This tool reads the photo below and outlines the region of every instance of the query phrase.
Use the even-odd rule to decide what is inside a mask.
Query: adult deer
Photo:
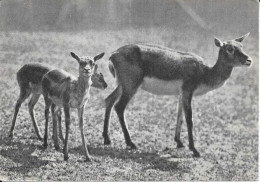
[[[70,108],[77,108],[78,112],[79,124],[80,131],[81,133],[82,143],[86,157],[86,161],[90,161],[90,157],[86,146],[84,134],[83,129],[83,115],[84,107],[90,96],[89,93],[91,86],[91,78],[95,68],[96,61],[103,57],[104,53],[102,53],[94,57],[78,57],[75,53],[71,53],[71,56],[78,61],[79,67],[79,77],[77,78],[65,71],[60,69],[57,69],[50,71],[43,76],[42,83],[42,89],[45,102],[45,117],[46,121],[45,126],[44,145],[45,149],[47,146],[48,132],[49,110],[52,103],[60,108],[64,108],[66,132],[63,152],[64,154],[64,160],[67,161],[68,159],[68,142],[70,123]],[[55,145],[58,145],[57,141],[54,141]]]
[[[39,99],[39,98],[42,93],[41,81],[43,77],[43,75],[52,70],[57,68],[51,66],[39,63],[28,63],[30,64],[25,64],[17,73],[17,79],[20,89],[20,95],[16,103],[12,123],[9,134],[9,137],[13,138],[13,133],[16,121],[17,115],[19,111],[21,105],[31,94],[32,96],[28,105],[30,114],[36,134],[39,140],[43,139],[38,128],[38,125],[35,119],[33,110],[35,105]],[[96,88],[102,89],[106,89],[107,85],[102,74],[103,73],[98,72],[98,65],[96,65],[95,68],[93,76],[91,77],[92,81],[92,86]],[[62,139],[63,139],[62,135],[60,121],[61,123],[61,117],[57,109],[56,112],[58,115],[59,126],[60,132],[59,132],[61,140]],[[54,104],[52,107],[52,112],[54,112]]]
[[[180,137],[181,127],[183,119],[183,110],[185,117],[188,130],[189,148],[193,153],[194,158],[201,156],[194,145],[192,130],[193,127],[191,101],[193,96],[202,95],[217,88],[221,87],[230,76],[234,67],[241,66],[247,66],[251,65],[251,58],[243,51],[241,42],[249,35],[249,33],[239,38],[223,42],[219,39],[215,37],[215,44],[219,49],[219,53],[217,61],[213,67],[209,67],[203,64],[202,58],[192,53],[175,51],[171,49],[154,45],[127,45],[120,48],[111,54],[109,68],[111,72],[116,78],[118,85],[114,91],[106,98],[106,107],[103,134],[104,140],[104,144],[107,145],[111,143],[108,133],[111,111],[114,105],[124,134],[125,140],[127,145],[134,149],[136,148],[130,137],[124,114],[126,106],[139,87],[153,94],[162,95],[179,95],[178,104],[177,124],[175,136],[175,140],[178,148],[183,147]]]

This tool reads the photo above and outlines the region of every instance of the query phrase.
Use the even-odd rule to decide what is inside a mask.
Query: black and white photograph
[[[230,181],[259,181],[259,176],[259,2],[255,0],[29,0],[0,0],[0,181]]]

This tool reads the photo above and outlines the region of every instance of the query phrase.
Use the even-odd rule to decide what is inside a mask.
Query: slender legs
[[[106,105],[105,118],[104,123],[103,134],[104,140],[104,144],[107,145],[111,144],[110,137],[109,139],[108,132],[110,119],[111,115],[111,111],[114,106],[115,102],[118,100],[122,93],[122,87],[118,86],[106,99],[105,101]]]
[[[115,106],[115,110],[117,114],[123,131],[125,139],[127,145],[131,147],[131,149],[135,149],[137,148],[135,144],[133,143],[129,134],[129,133],[126,121],[125,120],[125,114],[124,116],[125,109],[128,103],[132,97],[133,97],[134,93],[131,94],[123,93],[120,99],[116,105]]]
[[[124,135],[126,143],[129,146],[133,149],[135,149],[137,148],[135,144],[133,143],[129,134],[128,128],[126,123],[124,114],[126,106],[136,92],[137,88],[127,92],[119,85],[106,99],[106,107],[104,124],[103,135],[104,139],[104,143],[105,145],[109,145],[111,142],[108,135],[109,124],[111,113],[111,111],[114,105],[115,105],[115,110],[118,116]]]
[[[43,147],[46,148],[47,148],[48,144],[47,145],[48,135],[48,130],[49,114],[49,109],[51,105],[51,100],[47,97],[49,96],[44,96],[45,104],[45,121],[46,119],[45,123],[45,127],[44,142]]]
[[[65,105],[64,108],[65,119],[66,131],[64,146],[63,150],[64,156],[64,160],[67,161],[68,159],[68,141],[70,126],[70,109],[68,105]]]
[[[136,149],[136,145],[132,142],[125,119],[124,113],[127,105],[135,93],[137,89],[123,89],[125,88],[119,85],[106,99],[106,108],[103,133],[104,140],[104,144],[106,145],[111,143],[108,134],[109,124],[111,112],[112,108],[114,107],[119,119],[124,135],[126,143],[129,146],[133,149]],[[186,121],[188,130],[189,145],[189,149],[193,152],[193,156],[196,157],[200,157],[200,155],[196,148],[194,146],[193,135],[192,131],[193,127],[192,114],[191,101],[192,97],[192,93],[188,92],[183,92],[183,94],[179,96],[178,105],[177,123],[175,136],[175,140],[177,143],[177,147],[180,148],[184,146],[180,139],[181,128],[183,121],[183,110],[185,117]]]
[[[175,134],[175,140],[177,144],[177,148],[179,148],[184,147],[184,146],[180,140],[180,136],[181,128],[183,121],[183,108],[182,99],[182,95],[180,95],[178,101],[177,117],[177,122]]]
[[[64,139],[62,131],[61,120],[61,111],[59,108],[56,113],[58,121],[59,135],[59,137],[62,141],[64,144]]]
[[[26,100],[24,99],[28,98],[31,92],[32,91],[28,88],[26,88],[20,87],[20,95],[16,103],[15,107],[14,116],[13,114],[12,124],[10,129],[9,136],[10,137],[12,138],[13,136],[13,131],[15,126],[17,115],[19,111],[21,104]]]
[[[61,123],[61,109],[57,106],[55,107],[54,108],[54,113],[52,113],[52,116],[54,120],[53,123],[53,129],[54,127],[53,134],[54,145],[56,141],[58,144],[58,134],[60,139],[60,141],[61,139],[64,144],[64,140],[65,140],[63,136],[62,128]]]
[[[194,146],[193,136],[192,131],[193,126],[192,115],[191,103],[192,95],[191,93],[184,93],[182,98],[183,106],[184,111],[187,125],[188,132],[189,144],[189,148],[192,152],[193,150],[193,156],[196,157],[200,157],[200,155],[199,153]]]
[[[9,137],[13,138],[13,131],[15,126],[17,115],[18,113],[22,103],[29,97],[31,93],[31,89],[21,86],[20,89],[20,95],[16,103],[15,107],[14,116],[13,114],[12,124],[10,130]],[[41,140],[43,139],[41,133],[40,134],[39,128],[34,116],[34,107],[38,100],[39,100],[40,94],[37,94],[33,93],[31,98],[28,104],[29,112],[36,134],[39,140]]]
[[[51,108],[52,115],[53,121],[53,135],[54,145],[56,150],[59,150],[58,135],[58,126],[59,128],[61,137],[63,138],[61,128],[61,111],[59,108],[55,108],[55,104],[52,104],[51,100],[45,97],[45,117],[46,121],[45,126],[44,145],[44,148],[46,148],[48,144],[47,143],[48,135],[48,131],[49,111],[50,106]],[[70,110],[69,106],[65,105],[64,107],[65,119],[66,131],[64,145],[63,151],[64,155],[64,160],[67,161],[68,159],[68,142],[70,126]],[[86,157],[86,161],[91,161],[90,156],[88,152],[85,140],[84,131],[83,115],[84,109],[84,105],[83,107],[78,109],[79,124],[79,128],[81,133],[82,143],[84,151]]]
[[[79,126],[80,131],[82,140],[82,144],[86,158],[86,161],[89,161],[87,162],[91,161],[88,151],[85,140],[84,131],[83,115],[84,110],[84,106],[80,108],[78,108],[78,112]]]
[[[55,108],[55,104],[51,104],[52,119],[53,121],[53,135],[52,137],[54,142],[54,146],[56,150],[59,150],[60,149],[59,145],[58,136],[58,125],[57,118],[58,120],[57,110],[60,110],[57,108]]]
[[[43,139],[41,134],[40,133],[37,122],[36,121],[34,115],[34,110],[33,110],[35,105],[39,99],[40,95],[41,94],[32,94],[32,96],[28,104],[30,117],[31,117],[33,124],[36,134],[40,141],[41,140]]]

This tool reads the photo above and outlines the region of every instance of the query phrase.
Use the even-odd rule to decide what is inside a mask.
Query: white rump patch
[[[164,80],[153,77],[144,77],[143,82],[141,85],[141,88],[144,90],[153,94],[160,95],[179,95],[181,92],[181,88],[183,83],[182,80]]]

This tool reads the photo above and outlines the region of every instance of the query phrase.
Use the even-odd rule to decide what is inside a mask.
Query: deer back
[[[30,82],[34,84],[40,84],[43,76],[45,74],[49,71],[53,69],[53,67],[39,63],[29,63],[31,64],[26,64],[22,67],[20,69],[17,73],[17,78],[19,85],[21,82],[25,83],[25,82],[29,83]]]
[[[207,66],[203,64],[203,59],[195,54],[177,51],[159,46],[151,45],[128,45],[123,47],[122,47],[112,54],[110,59],[117,70],[121,69],[120,67],[128,66],[128,67],[132,68],[139,67],[135,70],[141,69],[143,77],[154,77],[159,79],[166,80],[190,79],[195,77],[197,78],[202,77],[206,68],[207,70]],[[119,67],[119,69],[116,68]]]
[[[51,71],[50,71],[44,75],[42,82],[42,88],[44,93],[49,95],[47,96],[57,105],[61,107],[62,107],[64,103],[69,103],[70,99],[70,94],[71,84],[76,78],[67,72],[63,70],[59,69],[55,69]]]

